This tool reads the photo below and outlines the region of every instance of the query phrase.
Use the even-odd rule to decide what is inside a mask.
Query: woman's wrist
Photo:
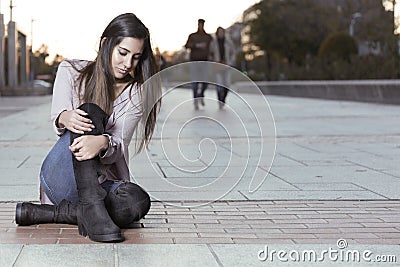
[[[100,136],[103,137],[103,141],[104,141],[103,145],[98,154],[101,157],[99,158],[103,158],[106,155],[108,150],[110,146],[111,141],[111,137],[107,134],[104,134]]]
[[[104,134],[103,135],[99,135],[103,138],[103,144],[100,150],[100,152],[102,152],[108,149],[110,141],[110,139],[108,135]]]
[[[63,110],[58,116],[55,122],[56,127],[59,128],[65,128],[65,124],[63,122],[63,113],[64,115],[66,110]]]

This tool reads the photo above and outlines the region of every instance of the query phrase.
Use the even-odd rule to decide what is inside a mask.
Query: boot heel
[[[78,231],[80,235],[86,237],[88,234],[83,224],[78,224]]]
[[[16,208],[16,214],[15,218],[16,224],[21,225],[22,209],[22,203],[17,203]]]
[[[90,240],[97,242],[120,242],[124,241],[124,239],[121,234],[122,233],[103,234],[92,234],[88,233],[88,232],[83,224],[78,224],[78,231],[81,236],[85,237],[89,237]]]

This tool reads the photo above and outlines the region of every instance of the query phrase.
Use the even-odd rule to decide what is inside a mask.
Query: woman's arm
[[[87,114],[83,111],[78,109],[73,108],[79,104],[79,98],[75,89],[75,79],[79,73],[71,66],[70,62],[64,61],[59,65],[54,85],[53,92],[51,114],[51,119],[53,123],[53,127],[57,135],[62,135],[65,131],[67,129],[75,133],[83,134],[83,131],[90,131],[90,128],[94,127],[89,119],[85,118]]]
[[[132,90],[132,100],[126,99],[127,103],[124,107],[120,107],[116,114],[115,123],[112,128],[107,130],[107,136],[109,140],[107,149],[100,153],[100,161],[104,164],[111,164],[124,158],[128,161],[128,147],[130,143],[134,133],[142,116],[142,106],[141,99],[139,95],[138,88]]]
[[[52,102],[51,111],[51,119],[53,123],[53,128],[57,135],[62,135],[66,128],[59,124],[59,116],[64,110],[73,110],[73,90],[74,82],[70,70],[71,66],[69,62],[64,61],[60,63],[58,68],[53,88]]]

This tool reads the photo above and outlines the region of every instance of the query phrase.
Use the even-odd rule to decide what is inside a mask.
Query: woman
[[[211,45],[211,53],[213,61],[231,66],[235,65],[236,56],[234,43],[229,36],[225,33],[225,29],[219,26],[216,31],[215,36]],[[219,108],[221,109],[224,107],[227,94],[229,89],[226,87],[229,87],[231,83],[231,71],[225,67],[224,69],[216,74],[217,88],[217,95],[219,102]]]
[[[61,62],[54,84],[51,114],[54,130],[60,138],[44,160],[40,173],[41,205],[29,203],[18,203],[16,209],[16,224],[27,225],[42,223],[62,223],[77,224],[80,234],[98,242],[115,242],[124,241],[119,228],[128,228],[134,222],[142,218],[150,210],[150,196],[139,186],[130,182],[128,163],[128,146],[135,132],[137,153],[149,143],[153,133],[160,104],[161,88],[158,82],[144,83],[159,70],[151,47],[149,30],[134,14],[128,13],[117,16],[111,21],[102,34],[96,59],[92,62],[75,60]]]

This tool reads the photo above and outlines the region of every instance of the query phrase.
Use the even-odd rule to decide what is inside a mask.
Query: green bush
[[[398,79],[399,77],[398,71],[400,66],[400,62],[397,61],[395,57],[391,56],[375,55],[361,56],[353,55],[347,60],[326,61],[315,57],[308,59],[305,65],[287,64],[289,63],[274,64],[268,69],[263,68],[253,69],[250,76],[253,80],[339,80],[362,79]],[[265,76],[263,77],[262,72]]]
[[[351,36],[346,33],[340,32],[336,33],[333,33],[327,36],[327,37],[322,43],[319,49],[318,55],[320,59],[326,61],[330,61],[343,60],[350,61],[351,56],[358,54],[358,46],[356,41]]]

